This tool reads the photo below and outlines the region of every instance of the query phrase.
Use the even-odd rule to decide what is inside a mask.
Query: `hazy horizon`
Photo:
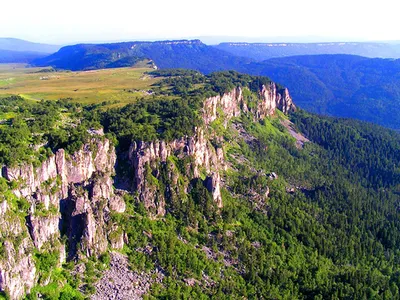
[[[25,0],[4,2],[2,10],[7,12],[0,20],[0,36],[17,38],[34,42],[62,45],[83,42],[107,42],[116,41],[182,39],[194,37],[206,37],[206,43],[217,43],[219,38],[232,38],[228,41],[244,41],[234,39],[246,37],[246,41],[272,42],[377,41],[400,40],[400,33],[397,29],[397,12],[400,4],[393,0],[382,0],[378,5],[357,0],[351,1],[339,0],[331,3],[314,0],[297,1],[291,0],[261,2],[252,0],[247,1],[245,6],[242,2],[213,1],[209,0],[190,3],[180,0],[143,2],[135,3],[123,0],[116,0],[111,4],[92,0],[84,1],[72,0],[67,3],[58,3],[48,0],[29,1]]]
[[[142,41],[147,41],[151,42],[167,40],[193,40],[197,39],[208,45],[213,45],[230,42],[235,43],[286,43],[338,43],[343,42],[348,43],[352,42],[359,43],[400,43],[400,40],[365,40],[353,38],[339,38],[341,37],[333,38],[311,36],[300,36],[296,37],[292,36],[288,37],[262,37],[230,36],[198,36],[180,37],[138,38],[133,37],[131,38],[111,40],[93,40],[71,41],[60,44],[61,43],[54,43],[43,41],[30,40],[19,37],[5,36],[0,38],[5,39],[15,39],[35,43],[62,46],[85,43],[89,44],[112,43]]]

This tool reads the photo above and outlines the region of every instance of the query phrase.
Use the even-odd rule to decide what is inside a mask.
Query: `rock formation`
[[[129,150],[129,158],[132,164],[134,174],[133,187],[133,191],[139,192],[139,199],[149,211],[156,215],[161,215],[165,214],[165,205],[164,192],[159,190],[156,183],[159,179],[159,172],[157,171],[160,167],[160,163],[165,164],[168,158],[172,156],[182,160],[187,159],[186,170],[186,174],[182,174],[191,179],[200,177],[202,169],[208,174],[213,170],[217,171],[223,163],[221,160],[223,154],[212,146],[209,141],[205,138],[204,130],[198,127],[194,136],[190,137],[186,137],[170,142],[161,141],[147,142],[133,142]],[[213,198],[220,208],[223,206],[218,184],[213,190]],[[179,175],[173,173],[173,168],[169,168],[169,172],[168,176],[172,178]],[[177,178],[175,180],[177,184]]]
[[[250,106],[245,96],[244,98],[243,88],[238,87],[227,93],[225,93],[221,96],[219,95],[207,98],[204,102],[203,111],[203,118],[205,125],[208,125],[218,118],[218,108],[222,111],[226,120],[239,116],[243,113],[251,113],[254,119],[258,121],[268,116],[274,115],[277,108],[286,114],[296,110],[296,108],[291,98],[287,89],[279,90],[275,83],[271,82],[270,84],[262,86],[258,93],[258,99],[253,99],[256,103],[255,107]]]
[[[125,204],[121,196],[122,192],[115,191],[112,177],[116,160],[115,149],[101,133],[91,132],[92,139],[74,154],[68,154],[61,148],[38,166],[28,163],[15,167],[4,166],[1,171],[1,175],[12,187],[9,196],[0,198],[0,237],[4,242],[0,249],[0,291],[6,291],[12,299],[20,299],[37,283],[38,277],[32,250],[58,252],[60,264],[67,258],[98,255],[110,248],[121,249],[127,239],[118,224],[113,223],[112,214],[125,212]],[[224,157],[224,152],[219,143],[223,138],[212,131],[212,122],[222,117],[225,128],[230,119],[238,117],[242,114],[247,114],[256,121],[271,115],[278,109],[286,113],[296,109],[287,90],[278,90],[275,83],[262,86],[258,94],[238,87],[227,93],[205,99],[202,111],[204,126],[196,128],[193,136],[187,136],[171,141],[133,142],[130,147],[128,156],[132,177],[131,186],[127,192],[137,195],[137,201],[141,202],[153,217],[166,214],[166,201],[172,198],[181,201],[187,196],[190,183],[193,179],[201,179],[205,187],[210,192],[217,207],[221,208],[223,204],[221,193],[222,173],[227,167]],[[10,206],[15,199],[23,199],[26,203],[26,211],[22,211]],[[61,241],[61,237],[67,240],[69,253],[65,253],[65,246]]]
[[[16,182],[18,187],[11,191],[16,197],[25,199],[29,204],[26,220],[20,215],[16,215],[7,207],[7,201],[3,201],[0,205],[1,219],[0,232],[4,240],[5,254],[0,260],[0,290],[7,291],[12,299],[21,298],[36,282],[36,271],[31,251],[34,247],[40,251],[44,245],[58,252],[62,263],[66,256],[64,246],[59,241],[62,234],[66,234],[69,245],[69,257],[75,256],[78,252],[89,256],[102,253],[107,249],[108,245],[122,247],[120,240],[116,241],[111,239],[112,231],[118,230],[114,225],[109,232],[107,224],[111,222],[109,216],[112,211],[121,212],[125,211],[125,205],[122,199],[114,193],[112,177],[116,160],[115,150],[104,137],[94,137],[81,150],[69,156],[62,148],[36,168],[31,163],[15,167],[2,167],[2,176],[10,182]],[[11,241],[15,237],[21,240],[19,246],[13,245]]]
[[[223,117],[225,127],[229,120],[244,113],[251,114],[256,121],[275,114],[276,108],[286,113],[296,110],[287,89],[279,91],[276,84],[272,82],[268,85],[263,85],[257,95],[252,95],[257,99],[252,99],[257,105],[250,107],[248,100],[244,97],[242,88],[238,87],[227,93],[207,98],[203,103],[202,116],[205,128],[197,128],[194,135],[190,137],[185,137],[169,142],[163,141],[141,142],[133,142],[129,150],[129,157],[133,170],[133,181],[132,190],[138,192],[139,201],[154,215],[165,215],[165,192],[159,188],[158,183],[160,176],[160,164],[165,164],[169,157],[175,157],[181,160],[186,160],[186,177],[192,179],[201,177],[201,169],[205,174],[204,184],[212,194],[213,199],[220,209],[223,205],[220,189],[221,183],[220,171],[225,168],[223,149],[212,146],[205,132],[208,126],[219,117]],[[170,166],[168,177],[178,177]],[[176,189],[176,184],[166,188],[170,191]],[[186,192],[187,186],[182,189]]]

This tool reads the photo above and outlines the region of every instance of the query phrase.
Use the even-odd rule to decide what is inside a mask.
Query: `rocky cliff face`
[[[0,227],[1,229],[0,236],[5,242],[1,245],[0,266],[0,291],[7,291],[12,299],[20,298],[35,285],[37,277],[35,264],[32,252],[34,246],[26,230],[24,219],[20,216],[12,212],[6,201],[1,203],[0,220]]]
[[[0,291],[7,291],[13,299],[19,299],[37,283],[38,278],[33,251],[50,251],[58,253],[60,263],[72,257],[99,255],[109,248],[119,249],[123,247],[125,238],[124,234],[117,224],[112,221],[112,213],[124,213],[125,207],[121,192],[114,189],[112,177],[116,160],[115,150],[103,136],[95,135],[79,152],[69,155],[62,148],[38,166],[27,164],[16,167],[3,167],[0,174],[12,187],[8,194],[0,197],[0,237],[4,242],[0,249]],[[133,179],[129,191],[142,203],[153,217],[165,215],[167,208],[166,201],[183,201],[187,195],[192,181],[201,182],[210,193],[217,207],[221,208],[223,204],[221,193],[223,171],[227,168],[221,143],[222,139],[212,128],[212,123],[220,118],[225,128],[231,119],[246,113],[256,121],[274,114],[277,108],[286,113],[296,109],[287,90],[279,91],[274,83],[262,87],[258,93],[252,93],[248,90],[237,88],[225,94],[205,99],[202,112],[204,126],[195,129],[195,134],[171,141],[133,142],[130,147],[128,157]],[[14,204],[22,199],[27,203],[22,210]],[[68,254],[65,245],[61,241],[62,236],[68,243]]]
[[[25,199],[30,206],[25,217],[23,212],[16,215],[11,211],[7,199],[0,204],[2,214],[8,216],[3,218],[0,224],[1,232],[6,241],[4,255],[0,260],[0,290],[7,291],[13,299],[19,298],[37,282],[35,266],[32,256],[32,249],[36,248],[39,252],[46,245],[46,252],[50,249],[59,252],[60,262],[64,261],[66,255],[73,258],[76,254],[95,255],[104,252],[109,245],[123,247],[113,232],[118,230],[109,217],[112,212],[121,212],[125,211],[125,205],[121,197],[114,192],[112,177],[116,158],[115,149],[110,144],[108,140],[101,137],[93,137],[91,141],[75,154],[68,155],[62,148],[36,168],[31,164],[14,167],[3,167],[2,176],[10,182],[16,182],[17,188],[11,190],[15,197]],[[69,246],[69,253],[65,254],[65,245],[59,242],[62,235],[66,235]],[[12,235],[21,236],[19,247],[10,245]]]
[[[166,164],[168,159],[172,157],[185,161],[186,160],[184,175],[190,179],[199,178],[202,171],[214,178],[217,175],[209,174],[213,171],[217,174],[224,162],[222,153],[218,148],[214,148],[206,138],[202,128],[197,128],[194,136],[190,137],[186,137],[170,142],[161,141],[147,142],[134,142],[131,146],[129,152],[129,158],[131,162],[134,174],[133,187],[133,191],[137,191],[139,195],[139,199],[149,211],[156,215],[161,215],[165,214],[165,191],[159,189],[157,182],[160,180],[160,164]],[[169,190],[176,190],[179,176],[172,160],[170,160],[167,176],[172,180],[172,184],[166,188]],[[222,207],[222,201],[219,184],[212,186],[212,196],[218,207]],[[188,185],[180,187],[186,192]],[[174,192],[179,193],[179,191]]]
[[[172,192],[176,194],[187,192],[188,185],[179,188],[177,185],[179,176],[172,164],[168,164],[168,178],[174,178],[173,184],[166,187],[166,191],[162,190],[159,185],[161,164],[165,165],[170,157],[175,157],[186,162],[184,176],[190,179],[200,178],[202,174],[206,177],[203,182],[205,186],[212,194],[213,199],[219,208],[223,206],[220,188],[221,184],[221,178],[220,171],[225,168],[224,154],[222,148],[214,147],[204,132],[209,129],[209,125],[219,117],[223,117],[225,128],[230,119],[238,117],[243,113],[252,115],[255,121],[260,120],[275,113],[278,108],[281,112],[288,113],[296,109],[287,89],[279,91],[276,84],[271,82],[268,86],[263,85],[255,99],[245,98],[242,88],[238,87],[227,93],[205,99],[202,112],[205,128],[197,128],[193,137],[186,137],[169,142],[162,141],[146,142],[135,142],[130,146],[129,157],[133,170],[133,181],[132,190],[138,193],[138,198],[153,215],[165,215],[165,195]]]
[[[271,82],[270,84],[261,86],[263,87],[258,92],[257,99],[252,99],[255,103],[255,105],[251,105],[250,100],[251,97],[245,97],[244,94],[243,89],[239,87],[227,93],[208,98],[204,101],[203,118],[205,124],[208,125],[218,118],[218,108],[223,113],[226,120],[239,116],[243,113],[251,113],[253,117],[256,121],[260,120],[268,116],[274,115],[277,109],[286,114],[296,110],[296,108],[286,88],[280,91],[275,83]]]

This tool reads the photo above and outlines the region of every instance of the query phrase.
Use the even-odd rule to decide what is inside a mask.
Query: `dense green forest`
[[[271,79],[288,87],[297,104],[304,109],[311,112],[341,117],[352,118],[371,122],[395,129],[400,129],[399,109],[400,89],[399,81],[400,77],[400,60],[372,58],[348,55],[309,55],[269,59],[263,62],[252,63],[245,66],[242,70],[251,74],[268,75]]]
[[[157,249],[149,258],[130,252],[131,261],[138,262],[145,268],[157,262],[167,271],[168,276],[164,287],[153,286],[152,295],[158,298],[192,297],[197,298],[227,298],[308,299],[391,299],[399,297],[399,260],[400,230],[399,197],[397,193],[398,171],[392,166],[399,161],[398,152],[400,137],[395,133],[379,127],[354,121],[321,118],[300,111],[292,116],[294,123],[305,132],[310,127],[309,138],[316,143],[307,144],[303,149],[296,148],[294,142],[273,119],[257,125],[245,118],[240,121],[260,142],[251,146],[243,142],[230,140],[230,152],[243,155],[249,160],[249,165],[234,165],[237,169],[227,174],[228,184],[224,193],[224,208],[220,214],[215,214],[216,210],[203,186],[194,184],[187,203],[183,206],[170,202],[171,210],[164,221],[151,221],[147,219],[127,219],[123,222],[130,237],[142,247],[150,243]],[[261,189],[267,185],[270,189],[270,197],[263,210],[256,208],[248,191]],[[182,279],[192,277],[202,282],[205,273],[215,285],[188,287]],[[280,178],[272,182],[254,173],[253,168],[267,172],[278,171]],[[203,246],[213,249],[217,256],[217,261],[210,261],[198,248]],[[153,239],[137,234],[142,230],[153,233]],[[287,186],[295,186],[295,192],[288,192]],[[197,225],[199,230],[187,231]],[[225,137],[234,135],[227,130]]]
[[[186,180],[184,162],[175,157],[160,165],[158,187],[165,192],[167,214],[161,218],[152,218],[132,193],[123,196],[128,208],[123,214],[110,214],[111,218],[123,227],[129,241],[122,251],[128,255],[132,270],[149,270],[159,267],[166,274],[162,284],[153,284],[148,299],[400,299],[400,294],[400,176],[400,135],[393,131],[368,123],[353,120],[321,117],[301,110],[288,116],[279,113],[258,122],[246,114],[230,120],[226,126],[220,126],[221,118],[210,125],[210,138],[217,133],[229,165],[223,172],[224,184],[222,188],[223,208],[219,209],[201,180],[191,180],[187,194],[168,198],[168,187],[172,182],[167,173],[171,165],[176,165],[180,180]],[[19,97],[11,97],[0,100],[1,114],[6,117],[0,127],[0,156],[2,165],[34,160],[36,164],[60,147],[72,153],[81,147],[89,137],[87,129],[101,127],[117,147],[119,160],[125,158],[127,149],[132,140],[173,139],[192,134],[195,126],[203,126],[198,113],[205,96],[222,93],[236,86],[246,87],[250,94],[270,79],[229,72],[216,73],[205,76],[191,70],[155,71],[153,76],[165,76],[154,88],[155,95],[124,107],[106,110],[106,103],[95,105],[76,104],[70,100],[31,102]],[[72,260],[57,275],[53,282],[68,282],[61,291],[57,285],[36,288],[45,299],[81,299],[76,290],[82,282],[70,275]],[[106,255],[86,261],[86,295],[93,292],[92,282],[110,262]],[[299,148],[282,123],[289,118],[296,128],[311,141]],[[54,256],[37,256],[42,273],[55,266]],[[149,246],[153,251],[147,254],[138,250]],[[246,132],[247,141],[237,129],[239,125]],[[45,145],[36,152],[34,144]],[[269,196],[263,196],[268,186]],[[187,284],[189,278],[195,284]],[[125,175],[117,172],[116,177]]]

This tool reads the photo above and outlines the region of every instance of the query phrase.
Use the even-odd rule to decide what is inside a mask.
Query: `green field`
[[[19,95],[27,99],[36,101],[45,100],[55,100],[65,98],[72,98],[74,101],[84,103],[93,103],[107,101],[118,101],[117,105],[121,105],[133,102],[139,97],[145,96],[153,83],[157,82],[159,79],[153,78],[145,74],[151,68],[141,67],[123,68],[73,72],[66,71],[54,72],[38,72],[44,68],[30,68],[23,64],[0,64],[0,96]]]

